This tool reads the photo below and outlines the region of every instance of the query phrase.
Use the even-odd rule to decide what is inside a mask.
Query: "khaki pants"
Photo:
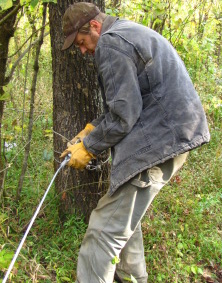
[[[156,166],[138,175],[123,185],[111,196],[107,194],[101,198],[91,215],[88,228],[79,253],[77,271],[77,282],[82,283],[113,283],[115,271],[122,282],[128,282],[126,278],[132,276],[136,279],[138,283],[147,283],[148,275],[146,271],[146,265],[144,255],[143,239],[141,229],[141,220],[154,198],[163,186],[168,182],[178,169],[182,166],[186,159],[188,153],[185,153]],[[116,264],[114,259],[120,259],[120,262]]]

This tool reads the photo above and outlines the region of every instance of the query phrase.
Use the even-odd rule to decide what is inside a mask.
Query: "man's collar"
[[[120,18],[116,17],[115,17],[107,15],[104,21],[102,26],[101,35],[107,31],[114,23],[115,22]]]

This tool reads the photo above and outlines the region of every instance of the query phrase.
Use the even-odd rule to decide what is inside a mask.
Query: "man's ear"
[[[100,35],[102,27],[102,24],[99,22],[95,20],[91,20],[90,23],[90,27],[96,31],[98,31],[96,32]]]

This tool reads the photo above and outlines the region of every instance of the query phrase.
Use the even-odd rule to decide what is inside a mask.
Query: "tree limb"
[[[15,7],[11,12],[7,13],[7,15],[3,18],[0,20],[0,26],[9,19],[12,15],[16,14],[18,10],[22,7],[20,4],[20,3],[16,6]]]
[[[7,57],[10,58],[11,58],[17,54],[22,48],[30,39],[31,37],[32,39],[33,35],[43,28],[43,27],[40,28],[35,31],[37,32],[32,33],[27,39],[27,41],[26,39],[24,43],[23,41],[23,43],[19,48],[19,49],[15,51],[17,52],[15,52],[11,55]],[[46,26],[50,24],[48,23],[46,23],[44,27]],[[45,34],[45,36],[49,34],[49,32]]]
[[[11,69],[11,71],[9,75],[5,78],[5,82],[4,85],[7,85],[11,79],[15,70],[19,63],[26,54],[28,52],[29,52],[30,49],[41,40],[43,39],[39,38],[37,39],[31,44],[30,45],[21,55],[16,61],[13,65]],[[45,36],[49,35],[49,32],[48,32],[42,37],[47,37]]]

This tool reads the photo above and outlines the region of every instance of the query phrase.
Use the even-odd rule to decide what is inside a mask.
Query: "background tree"
[[[8,56],[9,42],[14,33],[14,26],[17,14],[20,7],[19,1],[15,1],[13,6],[9,9],[1,11],[0,9],[0,153],[1,151],[0,158],[0,200],[3,193],[3,188],[4,176],[5,172],[3,169],[4,159],[2,153],[1,146],[2,142],[1,135],[1,129],[4,106],[4,104],[6,97],[4,94],[5,79],[6,75],[7,63]]]
[[[74,3],[74,1],[65,1],[59,0],[56,5],[51,3],[49,8],[52,54],[53,84],[53,106],[54,140],[55,170],[59,167],[59,155],[66,147],[67,141],[74,137],[89,122],[98,116],[101,112],[101,101],[97,81],[97,72],[95,66],[93,57],[81,55],[80,51],[73,46],[65,51],[61,51],[64,40],[62,28],[62,18],[66,9],[69,5]],[[67,168],[60,174],[56,180],[56,190],[60,195],[60,204],[59,211],[62,219],[68,213],[74,210],[88,218],[92,209],[96,206],[98,200],[107,188],[107,172],[107,168],[104,166],[101,171],[91,171],[85,170],[82,172],[73,169]],[[94,1],[99,6],[101,10],[104,10],[104,1]]]
[[[35,29],[34,22],[37,18],[38,13],[34,13],[32,12],[39,1],[32,0],[29,4],[24,1],[15,1],[7,0],[5,1],[0,1],[0,43],[1,47],[0,56],[0,117],[0,125],[2,125],[5,101],[10,100],[13,96],[10,97],[10,90],[14,87],[10,82],[16,69],[18,69],[19,64],[35,44],[39,44],[42,39],[40,38],[36,39],[39,31]],[[32,28],[32,35],[19,46],[15,44],[18,47],[9,58],[8,52],[10,39],[13,38],[20,20],[26,13]],[[4,187],[4,182],[8,168],[11,166],[7,161],[5,153],[5,140],[2,140],[2,136],[1,133],[2,127],[0,127],[0,147],[1,151],[0,160],[0,200],[4,200],[2,198],[5,192]],[[19,199],[22,188],[23,179],[26,171],[26,166],[23,166],[17,192],[17,199]],[[22,132],[22,139],[24,142],[23,138],[24,106],[23,102]],[[26,92],[27,72],[26,73],[24,92],[24,99],[25,101]],[[28,41],[30,41],[29,46],[22,53],[21,51]],[[34,78],[35,82],[32,86],[32,92],[34,96],[36,80]],[[27,163],[27,159],[29,155],[28,150],[27,151],[26,156],[23,164]],[[25,146],[26,148],[30,146],[30,140]],[[29,61],[27,58],[26,71],[27,71]],[[34,103],[30,102],[31,108],[34,107]],[[35,69],[37,69],[38,61],[35,64]],[[32,129],[28,135],[31,136]],[[19,78],[19,70],[17,74]],[[15,43],[16,43],[17,36],[15,39]],[[34,40],[32,40],[34,36]]]

